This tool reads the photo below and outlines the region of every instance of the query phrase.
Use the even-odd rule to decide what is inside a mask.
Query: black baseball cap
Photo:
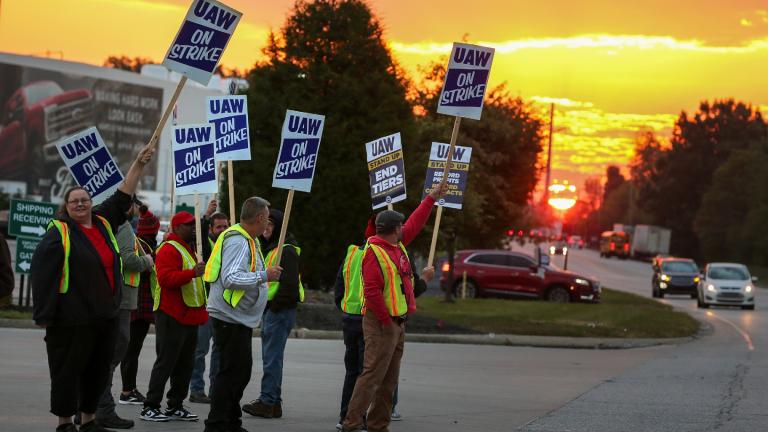
[[[403,223],[406,217],[401,213],[391,210],[384,210],[376,216],[375,224],[377,229],[390,229],[395,227]]]

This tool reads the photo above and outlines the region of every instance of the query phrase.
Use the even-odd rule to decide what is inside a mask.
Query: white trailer
[[[671,230],[662,227],[649,225],[635,225],[632,240],[631,254],[635,258],[643,259],[644,258],[651,258],[658,255],[665,255],[669,254],[669,250],[671,235]]]

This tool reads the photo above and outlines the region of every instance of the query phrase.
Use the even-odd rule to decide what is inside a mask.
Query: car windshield
[[[673,261],[669,262],[664,262],[662,265],[662,272],[679,273],[698,273],[698,269],[694,263],[685,261]]]
[[[56,83],[49,81],[41,82],[30,85],[24,88],[25,97],[28,105],[33,105],[46,98],[63,92],[61,88]]]
[[[745,268],[738,267],[710,267],[708,274],[708,278],[712,279],[725,280],[738,280],[740,281],[749,279],[749,275]]]

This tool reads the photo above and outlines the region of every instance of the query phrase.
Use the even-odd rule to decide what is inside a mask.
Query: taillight
[[[626,243],[624,245],[624,251],[627,252],[629,251],[629,245],[630,244]]]
[[[610,250],[613,251],[614,251],[616,247],[615,243],[611,242],[610,245]]]
[[[444,262],[441,268],[442,272],[447,273],[450,271],[450,263],[448,262]]]

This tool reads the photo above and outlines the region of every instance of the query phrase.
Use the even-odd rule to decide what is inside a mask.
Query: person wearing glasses
[[[56,219],[52,220],[33,256],[30,274],[33,286],[34,309],[33,318],[36,324],[46,329],[45,340],[51,380],[51,413],[58,417],[58,432],[77,432],[71,418],[80,410],[82,426],[80,432],[102,432],[107,430],[94,419],[99,398],[107,385],[117,336],[117,323],[123,288],[122,265],[115,232],[125,221],[144,166],[150,161],[156,148],[147,145],[139,153],[116,192],[99,206],[94,207],[89,192],[84,188],[77,186],[66,191]]]

